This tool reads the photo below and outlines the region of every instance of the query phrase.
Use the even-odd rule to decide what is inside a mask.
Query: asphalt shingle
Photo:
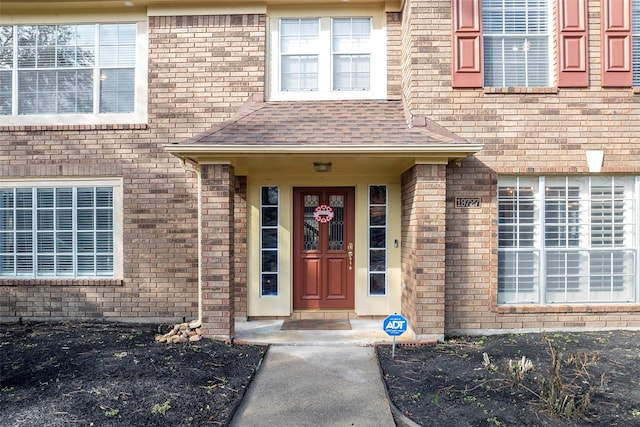
[[[374,100],[354,101],[306,101],[284,102],[264,102],[253,95],[233,117],[209,130],[179,144],[200,145],[265,145],[269,146],[306,145],[380,145],[403,146],[459,143],[464,144],[468,142],[426,118],[422,117],[411,118],[412,126],[408,124],[403,103],[399,101],[378,101]]]

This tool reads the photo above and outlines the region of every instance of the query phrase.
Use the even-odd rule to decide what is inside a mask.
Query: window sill
[[[144,130],[148,128],[148,124],[88,124],[84,125],[80,124],[72,124],[68,125],[18,125],[0,126],[0,132],[19,132],[42,131],[83,131],[106,130]]]
[[[527,94],[558,94],[558,87],[488,87],[484,89],[484,94],[488,95],[495,94],[512,94],[516,95]]]
[[[48,279],[36,278],[34,279],[0,279],[0,287],[15,287],[38,286],[66,286],[89,287],[124,286],[124,280],[118,279],[66,279],[56,278]]]
[[[275,92],[271,93],[268,101],[278,102],[283,101],[343,101],[376,100],[383,100],[387,99],[386,86],[384,91],[335,91],[331,92],[319,91],[305,91]]]
[[[539,306],[533,305],[504,305],[495,307],[498,314],[532,314],[555,313],[603,313],[626,312],[640,312],[640,304],[636,303],[602,303],[600,304],[581,304],[569,305],[565,304],[561,305],[543,305]]]

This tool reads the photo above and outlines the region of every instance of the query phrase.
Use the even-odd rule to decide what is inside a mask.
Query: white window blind
[[[633,50],[632,54],[633,56],[633,79],[632,83],[634,87],[640,86],[640,0],[632,0],[632,38]]]
[[[0,188],[0,277],[36,277],[89,278],[114,276],[114,191],[112,187],[87,187],[35,188]]]
[[[636,181],[630,177],[551,177],[531,178],[501,178],[498,193],[499,215],[499,303],[573,303],[596,302],[634,302],[638,299],[637,258],[638,243],[637,230],[639,221]]]
[[[484,54],[484,84],[488,87],[537,87],[550,85],[550,6],[548,0],[483,0],[482,5],[482,15]]]
[[[498,283],[500,295],[508,295],[509,302],[523,302],[532,303],[539,302],[538,286],[539,262],[539,252],[535,244],[540,231],[536,194],[537,188],[525,181],[521,182],[519,178],[515,178],[512,182],[508,182],[499,188],[498,198],[499,212],[499,245],[502,250],[498,252],[498,268],[499,272]]]
[[[135,110],[136,23],[110,24],[7,26],[0,26],[0,115],[40,115],[118,113],[131,113]]]

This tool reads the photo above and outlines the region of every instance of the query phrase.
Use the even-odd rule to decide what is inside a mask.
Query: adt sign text
[[[401,315],[395,314],[389,316],[384,320],[383,324],[383,328],[386,333],[390,336],[399,336],[406,332],[407,328],[407,320]]]

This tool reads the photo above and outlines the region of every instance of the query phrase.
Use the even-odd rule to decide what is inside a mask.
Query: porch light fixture
[[[314,171],[317,172],[330,172],[332,168],[332,163],[330,162],[315,162],[313,163],[314,167]]]
[[[586,157],[587,161],[588,169],[590,173],[600,173],[603,161],[604,152],[600,150],[586,150]]]

